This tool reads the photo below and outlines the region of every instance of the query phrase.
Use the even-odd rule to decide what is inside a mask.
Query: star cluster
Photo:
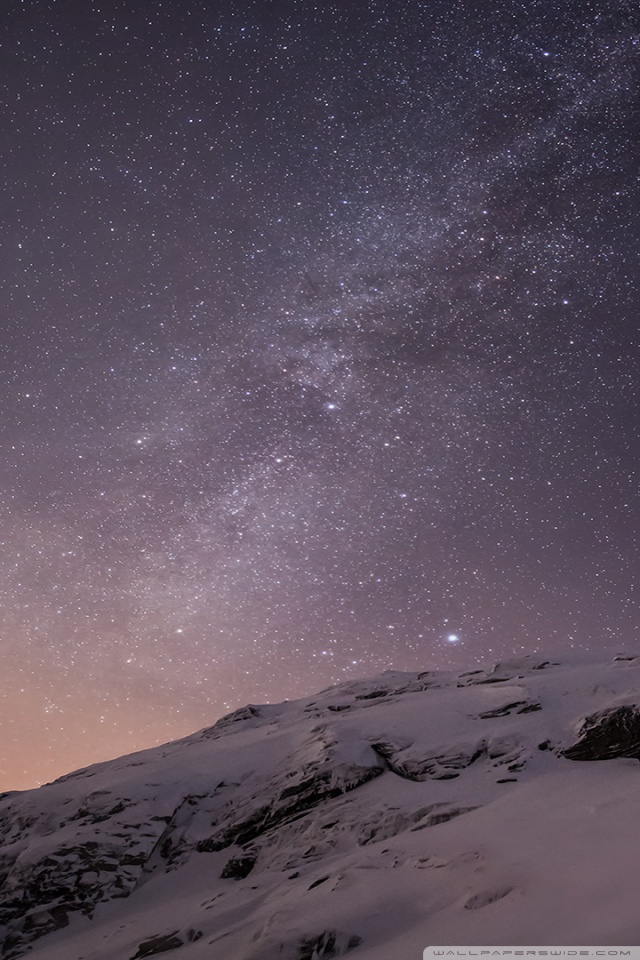
[[[0,574],[4,757],[0,787],[28,787],[77,766],[188,733],[244,703],[295,697],[335,682],[384,670],[459,667],[533,651],[616,650],[637,642],[638,280],[640,17],[629,1],[497,0],[490,15],[475,1],[234,0],[230,3],[13,0],[0,23],[4,101],[4,225],[2,243]]]

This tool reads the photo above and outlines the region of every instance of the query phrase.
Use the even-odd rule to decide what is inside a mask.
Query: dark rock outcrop
[[[640,759],[640,708],[634,705],[623,705],[593,714],[585,719],[579,732],[580,739],[577,743],[562,752],[565,757],[572,760],[583,761],[604,760],[624,757],[629,758]]]
[[[334,930],[325,931],[321,934],[301,941],[299,945],[298,960],[315,960],[321,958],[328,960],[342,955],[358,946],[362,942],[362,938],[356,935],[349,935]]]
[[[193,929],[186,932],[175,930],[171,933],[152,937],[147,940],[140,943],[137,951],[130,960],[139,960],[177,949],[190,942],[195,942],[201,938],[203,932]]]
[[[492,719],[507,716],[513,713],[521,714],[540,711],[542,706],[537,702],[523,701],[515,701],[504,706],[493,710],[483,712],[478,715],[482,719]]]
[[[243,879],[249,875],[253,869],[257,859],[255,854],[248,854],[244,856],[231,858],[224,867],[220,875],[224,879]]]
[[[486,750],[484,740],[473,744],[454,745],[449,750],[430,756],[421,755],[418,747],[414,745],[408,748],[402,749],[390,742],[377,742],[372,745],[377,754],[385,760],[390,770],[404,779],[420,782],[429,779],[444,780],[457,778],[460,772],[480,758]]]
[[[138,960],[157,955],[196,955],[209,948],[219,955],[250,960],[330,960],[356,948],[369,928],[333,907],[352,887],[364,892],[371,871],[403,870],[396,874],[379,873],[373,891],[381,889],[381,878],[398,876],[409,890],[412,871],[456,865],[464,889],[452,907],[477,912],[513,892],[505,885],[480,888],[464,879],[468,852],[455,851],[455,838],[483,828],[484,818],[468,801],[511,803],[509,786],[522,779],[524,788],[540,774],[558,771],[559,791],[573,774],[567,760],[640,759],[640,658],[617,660],[614,667],[556,671],[543,658],[524,658],[479,671],[413,674],[397,671],[367,680],[347,681],[305,700],[246,707],[183,740],[69,774],[34,792],[0,794],[0,953],[4,960],[16,960],[29,954],[46,957],[48,936],[74,944],[67,956],[93,955],[94,947],[75,950],[76,937],[102,945],[96,955]],[[425,856],[426,829],[435,829],[434,846],[453,844],[451,858]],[[166,913],[144,911],[158,890],[167,906]],[[570,741],[561,734],[577,715],[582,718]],[[443,825],[468,815],[465,831]],[[459,882],[444,871],[444,888]],[[188,944],[205,937],[192,952]]]
[[[312,771],[308,777],[302,772],[298,780],[280,791],[279,795],[270,803],[261,804],[245,815],[240,811],[233,809],[227,823],[223,824],[213,835],[200,841],[196,848],[201,852],[217,852],[234,844],[241,846],[251,843],[267,832],[272,832],[283,825],[306,814],[325,801],[337,798],[379,776],[384,772],[385,766],[381,764],[366,766],[340,764],[322,771]]]

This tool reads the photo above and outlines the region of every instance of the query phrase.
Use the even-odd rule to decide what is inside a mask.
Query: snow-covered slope
[[[390,672],[371,680],[345,683],[303,700],[243,709],[181,741],[78,771],[38,790],[0,796],[0,939],[6,959],[28,955],[35,960],[129,960],[169,953],[182,960],[315,960],[348,954],[356,960],[418,960],[427,944],[586,944],[631,945],[640,941],[640,658],[625,657],[603,664],[563,664],[531,658],[500,664],[491,672],[409,674]]]

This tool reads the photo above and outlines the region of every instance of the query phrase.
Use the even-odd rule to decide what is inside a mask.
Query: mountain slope
[[[624,657],[605,664],[558,664],[531,657],[502,664],[488,672],[411,674],[390,672],[371,680],[346,683],[296,702],[245,708],[180,741],[73,773],[38,790],[0,796],[0,943],[7,959],[28,955],[36,960],[130,960],[168,952],[184,960],[314,960],[351,954],[359,960],[418,957],[429,944],[632,944],[639,941],[640,836],[636,828],[640,803],[640,658]]]

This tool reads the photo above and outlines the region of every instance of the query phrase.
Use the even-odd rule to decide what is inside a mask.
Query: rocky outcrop
[[[379,742],[373,744],[374,749],[387,763],[391,771],[404,779],[421,782],[428,779],[443,780],[456,778],[465,769],[481,757],[485,751],[485,742],[481,740],[470,744],[453,745],[448,749],[426,756],[416,744],[403,749],[389,742]]]
[[[232,845],[243,847],[295,820],[299,819],[327,801],[340,797],[384,773],[387,765],[370,749],[369,762],[342,762],[332,758],[332,748],[328,749],[327,756],[296,771],[288,771],[256,796],[252,796],[244,803],[231,802],[223,808],[214,833],[199,841],[197,848],[200,852],[215,852],[223,850]]]
[[[201,931],[191,930],[185,932],[176,930],[171,933],[155,936],[139,944],[137,952],[132,956],[131,960],[139,960],[177,949],[183,946],[187,943],[195,942],[200,939],[202,935]]]
[[[577,743],[563,751],[563,755],[570,760],[583,761],[605,760],[622,757],[640,759],[640,709],[637,705],[626,704],[595,713],[585,718],[579,731],[579,739]]]
[[[513,713],[523,714],[524,713],[535,712],[541,709],[541,705],[539,703],[527,701],[516,701],[492,710],[483,712],[479,714],[480,719],[492,719],[509,715]]]
[[[298,960],[315,960],[335,958],[343,955],[356,947],[362,942],[360,936],[346,934],[339,931],[331,930],[312,937],[306,938],[300,942],[298,952]]]
[[[534,655],[529,655],[521,658],[515,658],[499,663],[489,671],[476,670],[461,673],[458,678],[458,686],[481,685],[507,682],[514,679],[520,679],[531,671],[543,670],[555,664],[548,660]]]
[[[379,873],[377,889],[393,887],[392,869],[410,890],[409,870],[436,870],[456,883],[446,837],[471,836],[492,801],[509,802],[510,785],[518,781],[525,792],[540,771],[589,778],[591,770],[577,771],[569,762],[640,756],[640,709],[633,700],[640,685],[640,660],[617,660],[606,673],[559,671],[540,657],[502,663],[495,670],[445,674],[388,672],[374,679],[342,683],[305,700],[241,709],[191,737],[134,756],[74,772],[35,792],[0,794],[0,955],[11,960],[33,953],[35,960],[63,960],[90,954],[98,960],[138,960],[164,954],[188,958],[211,951],[234,960],[330,960],[363,945],[356,953],[367,952],[367,879]],[[514,900],[522,891],[498,878],[477,890],[475,883],[451,900],[470,917]],[[144,912],[160,889],[167,912]],[[573,741],[567,747],[566,730],[575,715],[583,717]],[[341,909],[360,896],[360,914]],[[92,947],[75,948],[84,929]],[[68,940],[74,944],[68,955],[58,948]],[[459,856],[477,857],[473,848]]]
[[[255,866],[256,858],[256,854],[248,854],[244,856],[231,858],[225,865],[220,875],[222,879],[243,879],[249,875]]]
[[[149,817],[146,803],[137,805],[127,798],[116,799],[110,791],[95,791],[84,797],[77,809],[61,810],[52,823],[52,815],[36,817],[25,827],[22,818],[6,818],[0,906],[0,927],[4,927],[4,956],[19,956],[18,948],[68,924],[70,914],[77,912],[91,916],[96,905],[104,900],[128,896],[136,886],[143,868],[162,834],[168,817],[157,816],[162,807],[155,807],[153,817]],[[30,831],[36,835],[38,841],[32,848],[28,843]],[[127,818],[130,826],[123,830],[123,821]]]

